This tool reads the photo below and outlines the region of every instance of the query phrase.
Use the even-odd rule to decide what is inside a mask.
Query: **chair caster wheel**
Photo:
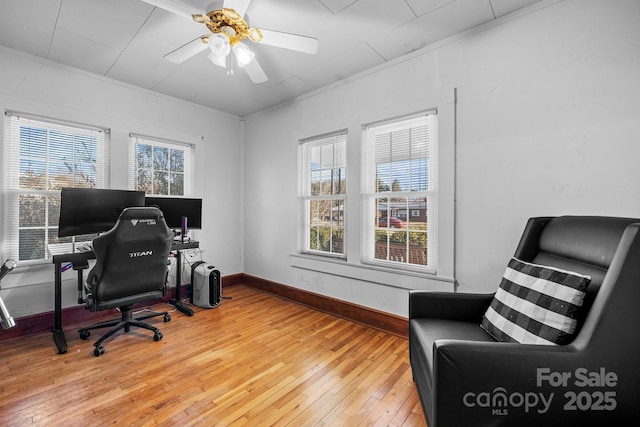
[[[100,355],[104,354],[105,350],[102,346],[100,346],[95,348],[93,353],[95,357],[99,357]]]
[[[171,321],[171,317],[168,313],[164,315],[163,320],[164,322],[168,322]]]
[[[83,340],[86,340],[90,337],[91,333],[90,331],[82,331],[79,333],[79,337]]]
[[[153,337],[154,341],[160,341],[163,337],[162,333],[160,332],[156,332],[158,333],[155,333]]]

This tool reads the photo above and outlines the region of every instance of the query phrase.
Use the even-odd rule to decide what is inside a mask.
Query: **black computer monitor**
[[[59,237],[73,236],[98,233],[110,230],[116,222],[120,214],[126,207],[145,206],[145,191],[137,191],[87,188],[62,188],[61,193],[60,212],[58,232]]]
[[[187,217],[187,229],[202,229],[202,199],[194,198],[170,197],[151,197],[147,196],[145,200],[145,205],[158,207],[162,211],[168,227],[174,229],[179,229],[183,228],[182,218]]]

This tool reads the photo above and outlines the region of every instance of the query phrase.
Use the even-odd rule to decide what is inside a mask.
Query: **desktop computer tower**
[[[191,268],[191,280],[192,286],[191,303],[196,306],[203,308],[212,308],[216,307],[220,304],[222,296],[222,288],[220,272],[213,266],[203,261],[198,261],[193,264]]]

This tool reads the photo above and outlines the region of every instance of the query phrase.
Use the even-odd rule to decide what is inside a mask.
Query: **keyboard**
[[[84,242],[82,243],[76,244],[76,252],[82,252],[80,253],[89,252],[93,250],[91,242]]]
[[[49,254],[52,256],[73,253],[81,253],[88,252],[92,251],[92,247],[91,242],[82,242],[74,244],[70,242],[68,243],[64,243],[50,244],[47,246]]]

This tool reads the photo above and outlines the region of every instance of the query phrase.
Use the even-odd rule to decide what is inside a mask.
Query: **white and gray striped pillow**
[[[490,306],[484,315],[481,326],[498,341],[550,345],[564,344],[571,339],[577,325],[576,313],[583,303],[586,289],[592,278],[576,273],[555,268],[528,263],[512,258],[508,265],[499,287]]]

